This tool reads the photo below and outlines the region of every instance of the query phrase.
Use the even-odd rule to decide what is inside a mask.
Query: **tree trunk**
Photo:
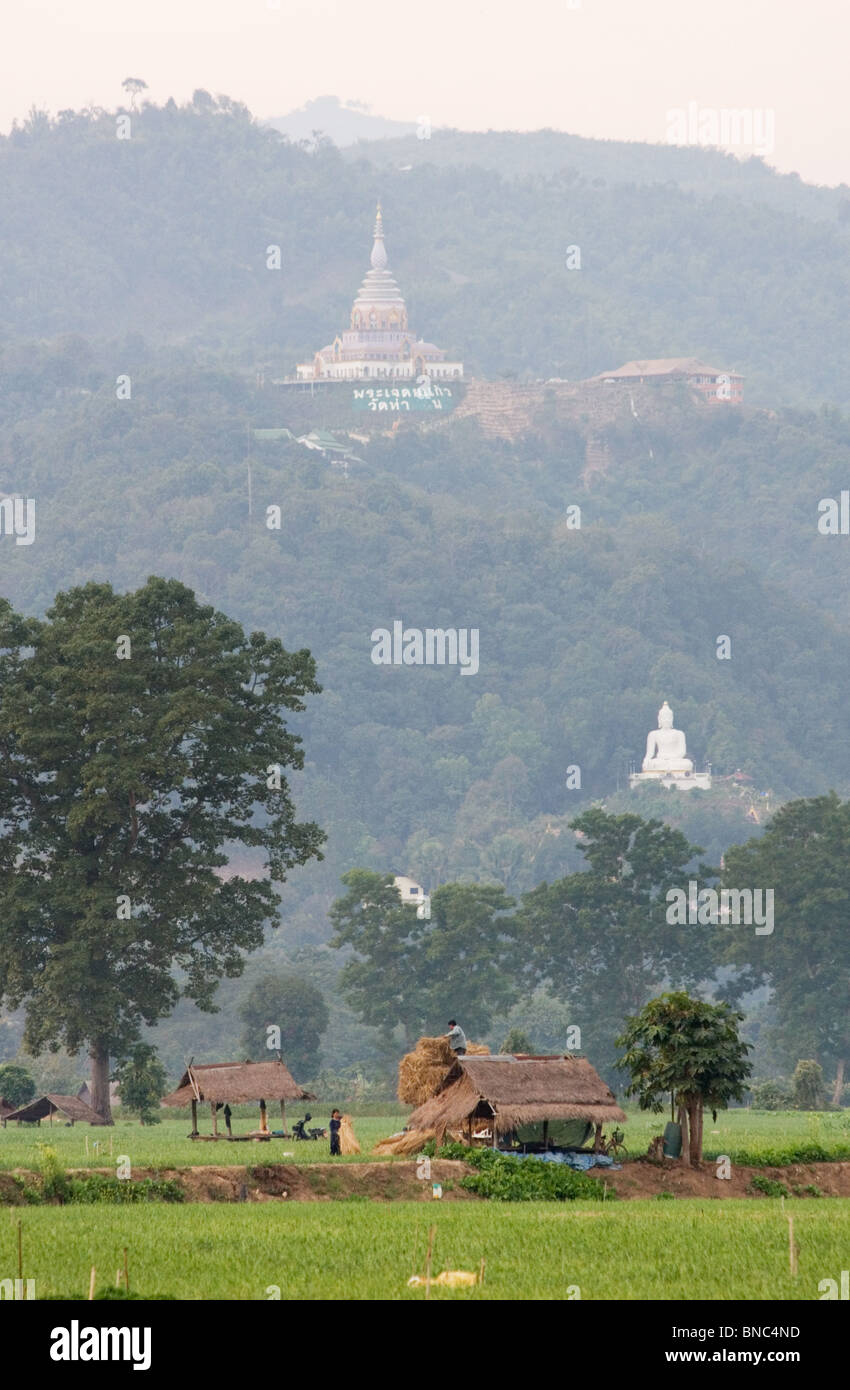
[[[91,1107],[109,1125],[114,1124],[111,1112],[109,1092],[109,1048],[99,1040],[92,1043],[89,1054],[91,1063]]]
[[[702,1098],[694,1096],[690,1100],[690,1115],[692,1140],[691,1147],[691,1165],[695,1166],[702,1161],[703,1110]]]
[[[688,1110],[684,1104],[679,1104],[678,1108],[677,1121],[681,1128],[681,1159],[684,1164],[690,1165],[690,1144],[689,1121]]]
[[[832,1098],[832,1103],[837,1106],[840,1105],[844,1081],[845,1060],[842,1058],[838,1061],[835,1085]]]

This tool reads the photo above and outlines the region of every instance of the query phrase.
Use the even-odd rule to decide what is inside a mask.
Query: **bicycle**
[[[600,1152],[607,1156],[614,1158],[622,1158],[627,1157],[628,1151],[624,1143],[624,1134],[620,1129],[615,1127],[610,1137],[602,1136],[600,1147]]]

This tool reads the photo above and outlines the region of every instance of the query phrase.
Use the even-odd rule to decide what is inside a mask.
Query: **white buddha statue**
[[[673,712],[665,700],[658,714],[658,728],[650,732],[647,739],[646,754],[641,767],[644,772],[658,772],[678,774],[690,773],[694,770],[692,761],[686,757],[686,739],[683,732],[673,727]]]

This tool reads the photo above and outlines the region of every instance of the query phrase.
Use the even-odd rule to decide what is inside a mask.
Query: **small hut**
[[[84,1122],[93,1125],[102,1126],[108,1124],[100,1115],[78,1097],[51,1093],[33,1100],[13,1111],[5,1117],[4,1124],[10,1120],[19,1122],[36,1122],[40,1125],[42,1119],[47,1118],[52,1126],[54,1114],[59,1114],[68,1123]]]
[[[120,1103],[120,1088],[118,1082],[109,1082],[109,1097],[110,1107]],[[90,1107],[92,1098],[90,1089],[88,1083],[84,1082],[77,1093],[78,1098]]]
[[[572,1144],[584,1142],[595,1127],[595,1148],[599,1145],[603,1124],[625,1122],[626,1116],[609,1088],[586,1059],[571,1056],[533,1057],[508,1055],[470,1056],[459,1056],[431,1099],[414,1111],[408,1122],[409,1130],[441,1141],[448,1131],[457,1134],[468,1144],[488,1144],[496,1147],[499,1141],[513,1134],[533,1148],[547,1148],[553,1140],[555,1123],[571,1122]]]
[[[162,1104],[173,1108],[191,1103],[192,1119],[192,1138],[200,1138],[197,1123],[197,1107],[199,1102],[210,1102],[212,1138],[224,1137],[218,1134],[218,1109],[230,1104],[257,1102],[260,1107],[260,1130],[250,1137],[268,1136],[266,1121],[266,1100],[279,1100],[283,1132],[286,1130],[285,1105],[287,1100],[316,1100],[315,1096],[298,1085],[283,1062],[278,1060],[255,1063],[249,1061],[188,1065],[176,1090],[163,1098]],[[235,1137],[230,1133],[229,1110],[225,1109],[225,1116],[229,1138]]]

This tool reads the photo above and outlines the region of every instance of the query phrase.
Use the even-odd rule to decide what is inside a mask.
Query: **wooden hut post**
[[[213,1136],[218,1137],[217,1113],[215,1101],[210,1102],[212,1125]]]
[[[282,1097],[280,1101],[281,1123],[282,1129],[285,1135],[286,1128],[285,1101]]]
[[[598,1153],[601,1151],[602,1143],[602,1134],[603,1126],[601,1122],[597,1122],[595,1128],[595,1133],[593,1149],[593,1153]]]
[[[197,1101],[194,1097],[191,1102],[192,1126],[192,1135],[193,1137],[198,1135],[197,1111]]]
[[[260,1115],[260,1131],[264,1133],[268,1132],[267,1116],[266,1109],[266,1104],[264,1099],[260,1099],[259,1103]]]
[[[543,1124],[542,1139],[544,1151],[548,1149],[549,1133],[549,1123],[548,1119],[544,1119]]]

